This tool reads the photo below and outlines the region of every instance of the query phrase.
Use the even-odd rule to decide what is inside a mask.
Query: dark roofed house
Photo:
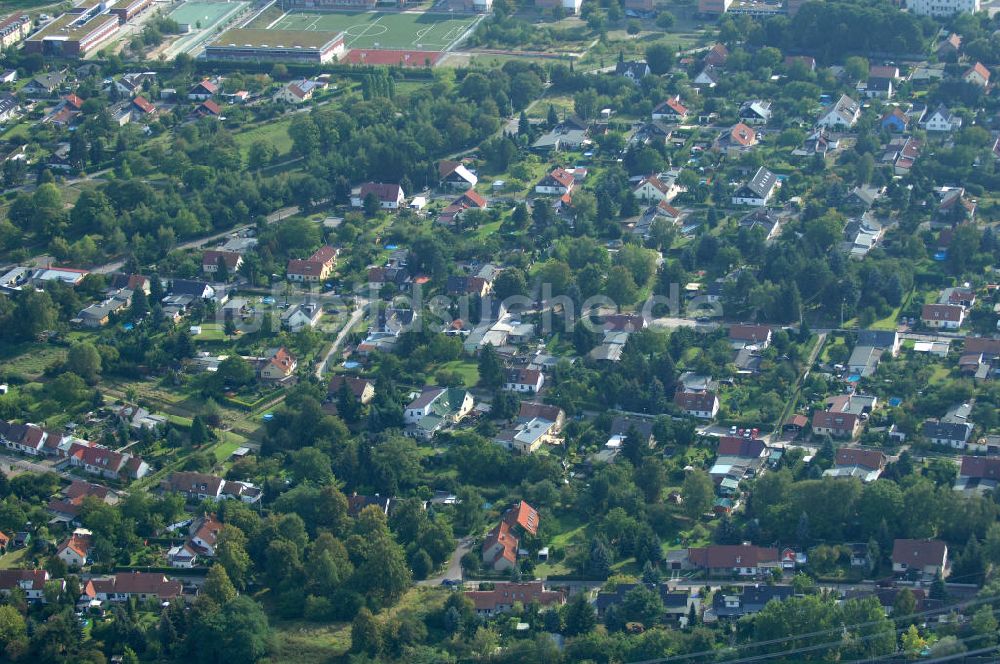
[[[616,63],[615,74],[626,78],[633,82],[637,82],[651,73],[647,63],[640,61],[624,61]]]
[[[746,205],[758,207],[764,207],[772,196],[779,183],[776,175],[764,167],[760,167],[751,179],[736,190],[732,197],[732,205]]]
[[[968,422],[950,422],[932,419],[927,419],[922,426],[922,433],[931,443],[947,446],[958,449],[965,449],[972,433],[973,425]]]
[[[727,592],[721,589],[714,594],[711,611],[717,619],[724,619],[733,620],[744,616],[759,613],[770,601],[783,601],[793,596],[795,590],[790,586],[753,585],[740,587],[740,592]]]
[[[612,439],[617,438],[623,441],[630,430],[636,431],[640,437],[644,440],[648,447],[653,447],[656,443],[655,437],[653,433],[653,423],[649,420],[618,415],[612,421],[609,435]]]
[[[648,583],[643,585],[649,590],[657,593],[665,609],[664,613],[669,617],[686,621],[690,607],[700,605],[700,599],[693,597],[687,589],[671,590],[667,583],[655,584]],[[613,591],[599,591],[593,603],[599,617],[603,618],[609,607],[621,605],[628,593],[641,585],[636,583],[619,583]]]
[[[674,404],[687,415],[703,419],[711,419],[717,414],[720,406],[718,398],[713,391],[696,391],[698,392],[676,391],[674,399]]]
[[[399,184],[389,183],[368,182],[361,185],[359,192],[356,196],[352,196],[351,203],[353,207],[360,208],[364,206],[364,201],[370,196],[374,196],[378,201],[381,208],[386,209],[395,210],[401,208],[405,198],[405,193]]]
[[[948,548],[945,542],[937,540],[923,539],[895,539],[892,554],[893,571],[899,575],[908,575],[915,574],[924,580],[932,580],[938,574],[946,578],[948,571]]]
[[[962,456],[959,475],[954,488],[959,491],[986,493],[992,493],[1000,483],[1000,458],[979,456]]]

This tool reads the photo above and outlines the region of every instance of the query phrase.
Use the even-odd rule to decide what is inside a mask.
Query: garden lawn
[[[258,142],[269,143],[276,149],[279,155],[286,155],[291,151],[293,143],[288,131],[291,122],[291,118],[266,123],[234,135],[234,139],[244,156],[248,153],[251,145]]]
[[[464,383],[466,387],[474,387],[479,381],[478,365],[474,362],[456,360],[439,365],[438,370],[445,370],[457,372],[462,376]]]

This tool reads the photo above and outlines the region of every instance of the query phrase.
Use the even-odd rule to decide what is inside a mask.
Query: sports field
[[[479,16],[455,18],[448,14],[425,13],[333,12],[314,13],[304,12],[290,12],[266,26],[254,25],[249,27],[277,30],[318,31],[334,33],[345,32],[345,45],[348,49],[361,48],[442,51],[451,45],[479,20]]]
[[[180,24],[188,24],[193,29],[201,28],[206,29],[217,23],[222,17],[239,8],[243,3],[190,1],[184,3],[169,14],[169,18]]]

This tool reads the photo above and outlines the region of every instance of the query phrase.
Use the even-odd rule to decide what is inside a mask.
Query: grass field
[[[169,18],[181,24],[187,24],[194,28],[199,24],[201,28],[206,29],[218,22],[222,17],[234,9],[234,4],[226,2],[208,2],[195,1],[186,2],[169,14]]]
[[[476,21],[477,17],[454,18],[446,14],[423,13],[335,12],[314,13],[302,12],[289,12],[270,25],[253,24],[248,27],[295,31],[317,31],[335,33],[344,32],[346,48],[370,48],[437,51],[445,49],[466,32]]]
[[[291,150],[293,143],[288,133],[288,129],[291,123],[291,118],[266,123],[254,128],[235,134],[233,138],[243,153],[247,154],[251,145],[256,142],[269,143],[277,149],[279,155],[283,156],[288,154]]]

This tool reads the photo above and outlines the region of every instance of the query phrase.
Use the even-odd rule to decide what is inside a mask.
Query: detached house
[[[220,266],[220,262],[225,264],[227,270],[230,275],[234,274],[243,264],[243,259],[242,255],[236,252],[213,250],[208,250],[203,253],[202,270],[208,274],[216,274],[219,270]]]
[[[318,323],[322,316],[322,310],[318,303],[302,303],[291,307],[283,312],[280,318],[282,327],[294,333],[296,333],[307,327],[315,327]]]
[[[974,427],[970,422],[956,421],[946,421],[930,419],[925,421],[922,426],[922,434],[932,443],[959,449],[966,449]]]
[[[885,130],[895,133],[903,133],[909,128],[910,122],[910,117],[898,107],[894,107],[891,111],[886,112],[880,119],[880,127]]]
[[[962,118],[950,110],[945,105],[940,105],[925,119],[924,124],[925,129],[930,132],[951,132],[956,131],[962,127]]]
[[[752,346],[762,350],[766,349],[770,345],[772,336],[770,327],[764,325],[742,324],[735,324],[729,327],[728,339],[732,348],[737,350]]]
[[[161,482],[161,489],[182,494],[187,500],[192,501],[235,499],[248,504],[254,504],[260,500],[262,493],[260,489],[254,485],[246,482],[227,480],[210,474],[194,472],[178,472],[171,473],[169,477]]]
[[[541,371],[534,369],[520,368],[510,369],[507,376],[507,380],[504,386],[505,390],[523,393],[536,394],[540,391],[544,382],[544,376]]]
[[[687,415],[702,419],[713,419],[718,412],[720,404],[718,399],[714,392],[709,391],[697,392],[689,392],[679,391],[675,393],[674,402],[677,407]]]
[[[661,120],[671,122],[683,122],[686,118],[688,114],[688,109],[680,101],[680,96],[675,96],[667,99],[656,106],[653,110],[651,116],[653,120]]]
[[[767,124],[770,120],[772,115],[771,102],[760,100],[744,101],[739,110],[738,115],[740,122],[746,125],[757,126]]]
[[[664,202],[668,202],[674,198],[680,190],[672,179],[665,182],[659,176],[652,175],[642,179],[632,190],[633,195],[642,202],[649,204]]]
[[[429,439],[438,431],[463,419],[470,413],[474,405],[473,397],[468,391],[458,388],[424,388],[420,395],[404,408],[404,421],[409,427],[409,433],[420,438]]]
[[[948,556],[947,546],[943,541],[926,539],[895,539],[892,554],[893,571],[899,575],[915,574],[920,580],[931,581],[939,574],[942,578],[947,576],[948,570],[947,560]]]
[[[967,83],[984,88],[988,87],[990,80],[990,72],[981,62],[976,62],[963,74],[962,79]]]
[[[730,158],[734,158],[749,150],[758,143],[758,135],[756,131],[744,123],[740,122],[729,129],[722,132],[715,142],[715,148],[726,153]]]
[[[732,205],[746,205],[758,207],[762,207],[767,204],[779,185],[777,176],[765,168],[761,166],[749,181],[738,188],[732,197]]]
[[[82,528],[77,528],[68,538],[61,543],[57,549],[57,557],[70,567],[82,568],[90,562],[89,554],[91,546],[92,532]]]
[[[536,536],[539,523],[539,516],[537,510],[522,500],[517,503],[505,512],[499,523],[488,534],[481,548],[481,552],[484,565],[493,570],[499,572],[510,569],[516,564],[519,550],[520,538],[527,535]]]
[[[624,61],[616,63],[615,74],[623,77],[633,82],[637,82],[651,73],[649,66],[646,62],[638,61]]]
[[[217,84],[207,79],[205,79],[190,89],[187,96],[190,101],[203,101],[208,100],[212,97],[217,94],[219,89]]]
[[[331,379],[328,386],[328,398],[337,399],[345,383],[348,390],[360,404],[367,404],[371,402],[375,395],[375,389],[373,381],[368,379],[350,376],[334,375]]]
[[[443,160],[438,163],[439,179],[441,186],[446,188],[463,189],[469,189],[477,184],[478,180],[477,176],[467,169],[462,163],[448,160]]]
[[[962,456],[959,474],[954,487],[956,491],[991,493],[1000,485],[1000,458],[994,457],[972,456]]]
[[[859,415],[852,413],[826,410],[814,412],[812,422],[812,430],[816,436],[828,435],[835,438],[848,438],[853,439],[859,431],[861,421]]]
[[[699,548],[688,548],[687,561],[695,568],[703,571],[709,576],[745,576],[756,577],[769,572],[773,569],[780,569],[779,549],[760,547],[748,544],[740,545],[716,545]]]
[[[926,327],[937,329],[947,329],[952,330],[960,328],[964,320],[966,311],[964,307],[960,305],[946,304],[926,304],[922,306],[921,317],[921,321]]]
[[[864,482],[871,482],[879,478],[885,468],[886,462],[885,454],[877,450],[869,450],[858,448],[842,447],[837,450],[833,467],[823,472],[824,477],[845,478],[857,478]]]
[[[846,95],[842,95],[835,103],[825,108],[817,121],[817,126],[824,127],[833,130],[840,130],[849,129],[854,126],[860,117],[861,113],[861,108],[858,102]]]
[[[378,201],[381,208],[384,209],[396,210],[401,208],[405,199],[405,194],[399,184],[367,182],[361,185],[358,195],[352,196],[351,201],[352,206],[356,208],[362,208],[366,199],[370,196],[374,196]]]
[[[286,273],[288,281],[307,282],[316,282],[325,281],[332,273],[336,263],[337,251],[333,246],[325,245],[317,250],[306,259],[289,259],[286,269]]]
[[[537,183],[535,187],[535,193],[549,195],[563,195],[571,192],[575,185],[575,179],[572,173],[561,167],[557,167]]]

